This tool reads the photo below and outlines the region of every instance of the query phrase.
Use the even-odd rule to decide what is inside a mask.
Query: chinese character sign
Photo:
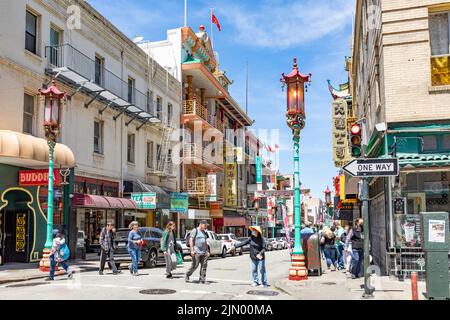
[[[225,166],[225,206],[237,206],[238,199],[237,198],[237,167],[235,163],[226,163]]]
[[[346,123],[347,117],[347,102],[342,99],[338,99],[333,102],[332,111],[333,148],[333,154],[335,166],[342,167],[348,161],[349,155],[347,134],[347,127]]]

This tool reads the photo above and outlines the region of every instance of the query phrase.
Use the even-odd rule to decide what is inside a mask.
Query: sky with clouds
[[[313,196],[323,197],[323,190],[332,183],[332,178],[338,171],[334,166],[332,158],[331,113],[331,97],[327,88],[326,80],[331,79],[333,84],[346,82],[345,57],[350,55],[350,45],[354,7],[354,1],[347,0],[188,0],[188,24],[195,32],[202,23],[210,34],[210,11],[212,7],[222,27],[221,33],[215,28],[213,32],[214,50],[218,52],[220,66],[234,82],[230,89],[231,94],[245,110],[245,98],[246,64],[248,60],[249,76],[249,88],[248,109],[250,117],[255,120],[254,129],[279,129],[279,168],[282,173],[293,173],[291,132],[286,125],[285,112],[285,94],[281,91],[280,78],[282,72],[291,72],[293,57],[297,57],[301,73],[312,73],[312,84],[305,97],[306,113],[306,126],[301,133],[300,156],[300,173],[303,187],[311,188]],[[184,0],[88,0],[88,2],[129,37],[142,36],[147,40],[154,41],[166,39],[166,30],[182,26],[184,22]]]

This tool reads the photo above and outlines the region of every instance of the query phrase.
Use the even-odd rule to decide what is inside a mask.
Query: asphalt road
[[[210,300],[236,300],[259,299],[263,300],[282,299],[294,299],[290,296],[274,288],[275,280],[287,278],[290,262],[290,257],[287,250],[267,252],[266,257],[266,265],[269,288],[252,288],[251,283],[251,263],[248,253],[241,256],[222,258],[212,258],[208,261],[207,284],[198,283],[199,268],[191,277],[191,283],[186,283],[183,277],[191,262],[186,260],[182,267],[178,267],[173,273],[174,279],[166,279],[164,273],[166,268],[162,265],[152,269],[140,269],[140,276],[136,277],[131,276],[126,267],[122,267],[122,274],[114,275],[107,269],[102,277],[96,272],[75,273],[73,279],[68,280],[66,275],[59,276],[52,282],[37,280],[7,284],[0,286],[0,300],[12,299],[17,300],[26,299],[41,300],[69,299],[74,300],[97,299],[142,300],[151,299]],[[171,293],[159,294],[145,294],[140,291],[150,289],[171,289]]]

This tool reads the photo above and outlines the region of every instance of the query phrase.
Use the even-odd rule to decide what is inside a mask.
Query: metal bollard
[[[419,300],[418,297],[418,291],[417,276],[418,278],[417,272],[411,272],[411,284],[412,296],[412,300]]]

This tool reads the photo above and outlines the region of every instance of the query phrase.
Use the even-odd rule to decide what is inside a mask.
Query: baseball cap
[[[201,224],[209,225],[210,224],[206,221],[208,220],[202,220],[198,223]]]

